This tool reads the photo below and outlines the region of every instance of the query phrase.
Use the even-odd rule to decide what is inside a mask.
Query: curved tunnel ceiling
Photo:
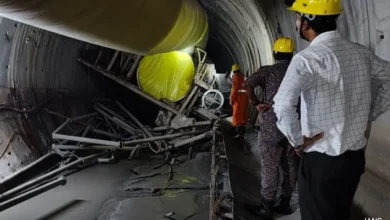
[[[72,97],[80,96],[95,97],[102,94],[100,87],[110,87],[104,81],[100,83],[77,64],[76,59],[85,45],[84,43],[34,28],[6,19],[2,19],[0,25],[0,45],[1,49],[0,78],[0,102],[19,106],[31,106],[44,100],[49,96],[57,97],[57,102],[53,103],[57,109],[64,109],[62,102],[66,101],[63,94],[72,94]],[[212,59],[222,62],[228,60],[241,63],[245,72],[250,73],[262,65],[273,64],[271,46],[274,39],[282,35],[294,38],[297,44],[298,51],[303,49],[309,44],[297,38],[295,31],[295,14],[286,10],[282,0],[199,0],[207,12],[209,18],[210,34],[210,44],[218,40],[218,45],[214,49],[220,47],[224,54],[214,53]],[[386,0],[344,0],[345,13],[339,18],[339,30],[343,36],[355,42],[368,46],[371,50],[384,59],[390,60],[390,2]],[[0,138],[6,140],[16,131],[18,138],[10,144],[10,153],[3,156],[0,160],[0,178],[13,172],[23,166],[49,147],[49,134],[59,122],[43,114],[39,114],[33,119],[15,113],[8,112],[1,114],[0,125]],[[382,195],[380,188],[390,182],[390,166],[388,162],[390,157],[390,141],[387,134],[390,129],[390,116],[388,112],[373,125],[367,154],[376,159],[367,159],[367,168],[374,177],[368,182],[362,181],[363,186],[367,186],[360,193],[361,197],[359,201],[363,203],[365,199],[371,199],[371,203],[364,206],[375,215],[390,207],[390,202],[388,198],[378,200],[378,195]],[[83,105],[81,103],[66,111],[70,114],[83,111]]]
[[[221,42],[227,49],[229,53],[224,56],[231,56],[235,62],[240,63],[246,72],[252,72],[261,65],[266,65],[271,64],[273,60],[271,47],[275,34],[274,29],[270,27],[264,12],[259,1],[253,0],[200,0],[201,4],[206,8],[208,15],[210,26],[210,37],[212,40]]]

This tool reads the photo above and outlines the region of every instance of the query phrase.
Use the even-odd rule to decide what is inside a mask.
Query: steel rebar
[[[101,153],[94,154],[74,161],[68,164],[41,176],[17,186],[14,188],[5,192],[0,195],[0,201],[3,201],[10,198],[15,195],[33,186],[43,182],[44,181],[54,177],[64,171],[71,168],[83,163],[84,161],[98,158],[105,154],[103,153],[105,152],[99,152]]]
[[[122,103],[116,102],[119,107],[129,116],[131,120],[133,120],[136,125],[144,132],[147,137],[152,138],[153,136],[150,132],[136,117],[121,104]],[[161,148],[161,144],[155,140],[154,145],[155,143],[158,148]]]
[[[119,136],[115,134],[109,133],[111,132],[104,131],[100,129],[95,128],[88,124],[82,122],[78,120],[75,121],[75,120],[60,114],[56,112],[53,112],[47,109],[46,108],[46,112],[55,116],[66,119],[70,119],[71,120],[70,122],[76,123],[80,125],[82,125],[86,127],[90,127],[90,130],[95,133],[98,134],[113,138],[119,139]],[[92,115],[90,114],[87,116],[89,117]],[[94,116],[97,113],[93,113]],[[54,133],[58,133],[58,130],[57,132]]]
[[[68,119],[56,129],[52,132],[54,133],[52,134],[57,133],[63,129],[66,125],[70,123],[71,119]]]
[[[210,125],[211,123],[211,121],[199,121],[201,122],[196,122],[192,125],[188,126],[191,127],[196,127]],[[157,131],[162,131],[172,129],[174,129],[170,126],[162,126],[160,127],[150,128],[149,130],[154,132]]]
[[[110,72],[100,68],[99,67],[79,58],[78,61],[100,73],[109,78],[113,80],[119,84],[125,87],[149,101],[159,106],[160,107],[173,113],[176,115],[179,114],[179,111],[172,107],[156,99],[149,95],[148,95],[129,82],[114,75],[110,73]]]
[[[43,193],[56,187],[61,185],[65,185],[67,181],[66,181],[65,177],[62,176],[50,182],[38,187],[23,193],[12,198],[2,203],[0,203],[0,212],[9,208],[25,201]]]
[[[134,129],[127,124],[127,123],[123,121],[118,118],[111,116],[105,112],[96,105],[95,104],[94,109],[97,111],[105,117],[116,124],[120,127],[128,132],[132,135],[135,135],[135,129]]]
[[[131,145],[135,145],[143,143],[157,141],[171,139],[186,136],[195,135],[200,134],[205,132],[205,130],[201,130],[203,131],[194,131],[181,133],[177,133],[173,134],[160,136],[151,138],[147,138],[138,140],[135,140],[123,142],[124,145],[126,146]]]
[[[138,67],[138,65],[143,56],[139,55],[138,54],[135,59],[128,72],[126,76],[127,79],[129,80],[135,72],[137,67]]]
[[[107,112],[123,121],[126,121],[126,119],[122,116],[117,113],[104,105],[100,103],[97,103],[97,106]]]
[[[82,131],[86,129],[84,128],[79,128],[79,129],[72,133],[71,136],[75,136],[82,132]],[[64,140],[59,143],[61,144],[65,144],[70,140]]]
[[[191,143],[197,141],[207,138],[208,136],[212,136],[212,132],[210,131],[211,132],[207,132],[190,138],[182,140],[180,140],[173,145],[175,148],[183,146]]]
[[[31,168],[40,163],[44,161],[53,155],[57,154],[56,153],[50,152],[43,156],[19,170],[15,172],[8,176],[7,176],[1,180],[0,181],[0,185],[1,185],[13,178],[19,175],[24,172],[28,171]]]
[[[52,147],[53,149],[68,150],[114,150],[131,151],[135,149],[135,147],[118,147],[110,146],[96,145],[86,146],[68,145],[59,145],[53,144]]]
[[[209,200],[210,198],[209,205],[209,220],[214,220],[215,218],[214,208],[215,200],[215,193],[216,181],[216,177],[217,173],[215,169],[216,165],[216,134],[214,130],[213,136],[211,152],[211,163],[210,170],[211,174],[210,181],[210,192]]]
[[[54,134],[53,132],[52,137],[54,139],[58,139],[71,141],[89,143],[91,144],[104,145],[117,147],[121,146],[121,142],[114,141],[110,141],[99,139],[89,138],[73,136],[60,134]]]
[[[85,115],[80,116],[72,118],[71,119],[72,122],[81,120],[96,116],[98,114],[95,112],[93,113],[92,113]]]
[[[186,108],[197,92],[199,88],[197,85],[194,85],[194,86],[191,91],[189,95],[187,96],[185,101],[180,108],[179,113],[183,114]]]

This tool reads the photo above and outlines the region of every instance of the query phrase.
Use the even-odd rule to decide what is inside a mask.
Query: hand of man
[[[296,154],[301,157],[304,150],[309,147],[322,138],[323,138],[324,134],[323,132],[320,133],[310,138],[304,136],[304,144],[299,147],[295,149]]]
[[[269,110],[272,106],[273,105],[262,103],[260,105],[259,103],[256,107],[256,109],[260,112],[265,112]]]

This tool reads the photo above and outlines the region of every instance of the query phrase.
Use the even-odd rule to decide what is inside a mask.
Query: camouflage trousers
[[[263,199],[270,201],[275,201],[277,192],[279,185],[281,180],[282,191],[282,196],[291,196],[294,190],[296,184],[297,178],[297,156],[293,148],[289,144],[287,139],[275,141],[264,137],[265,133],[259,135],[259,141],[261,165],[261,183],[262,187],[261,192]],[[282,175],[282,180],[279,179]],[[280,171],[282,172],[280,175]]]

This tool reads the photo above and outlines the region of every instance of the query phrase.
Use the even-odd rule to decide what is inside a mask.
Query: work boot
[[[245,132],[245,126],[237,126],[236,129],[236,135],[233,136],[234,139],[244,138]]]
[[[275,212],[286,215],[289,215],[293,213],[290,205],[291,197],[292,196],[281,196],[279,205],[278,205],[273,209],[274,211]]]
[[[273,220],[273,213],[274,201],[268,201],[264,200],[260,206],[247,205],[245,206],[248,211],[255,215],[259,217],[263,220]]]
[[[241,135],[237,133],[238,134],[233,135],[232,138],[235,139],[239,139],[243,137]]]
[[[229,132],[233,139],[238,139],[240,136],[238,132],[238,128],[237,127],[233,127],[229,130],[231,131]]]

